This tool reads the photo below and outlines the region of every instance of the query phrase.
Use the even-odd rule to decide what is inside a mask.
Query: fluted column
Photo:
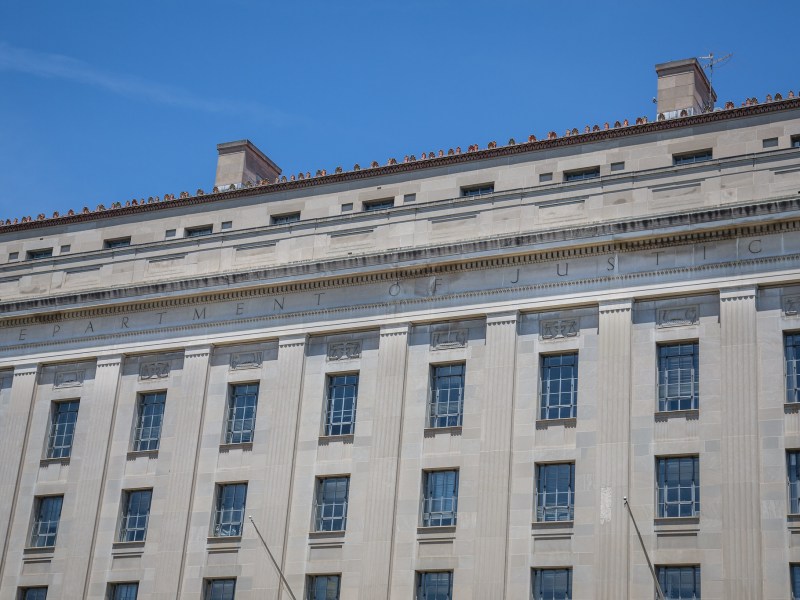
[[[598,356],[597,422],[598,436],[594,493],[597,509],[594,576],[596,600],[619,600],[628,596],[629,546],[629,522],[622,499],[628,494],[629,475],[631,376],[632,300],[625,300],[599,305]]]
[[[380,336],[374,409],[372,424],[372,443],[370,448],[367,478],[367,490],[362,549],[362,573],[359,598],[388,598],[390,574],[396,492],[400,450],[400,443],[407,361],[408,324],[382,326]]]
[[[721,446],[722,470],[722,530],[724,597],[745,600],[761,598],[762,562],[760,525],[759,476],[758,381],[757,363],[758,353],[756,331],[756,288],[749,287],[744,289],[724,290],[720,293],[721,362],[722,436]],[[701,455],[701,487],[702,483],[703,459]]]
[[[475,562],[473,573],[473,598],[500,598],[499,590],[505,590],[508,544],[508,525],[511,442],[513,438],[512,428],[518,312],[510,312],[488,316],[486,323],[485,384],[486,396],[482,398],[481,423],[481,442],[478,469],[478,479],[474,484],[477,495]]]

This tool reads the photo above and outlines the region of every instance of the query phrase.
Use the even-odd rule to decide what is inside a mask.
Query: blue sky
[[[393,2],[262,2],[246,0],[38,2],[3,0],[0,4],[0,218],[11,218],[151,196],[213,187],[217,142],[249,138],[288,174],[345,167],[451,147],[505,141],[607,121],[654,114],[655,63],[687,57],[733,53],[733,59],[713,74],[720,102],[800,89],[797,35],[800,1],[570,2],[437,0]]]

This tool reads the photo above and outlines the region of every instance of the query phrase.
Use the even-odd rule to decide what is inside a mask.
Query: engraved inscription
[[[58,388],[69,387],[77,387],[83,385],[85,374],[85,370],[79,369],[68,370],[58,371],[55,376],[55,380],[54,387]]]
[[[659,309],[657,315],[657,326],[660,328],[682,326],[697,324],[699,312],[698,306],[688,306],[672,308]]]
[[[230,364],[230,368],[233,370],[257,368],[261,366],[263,359],[263,353],[259,351],[255,351],[251,352],[231,353]]]
[[[569,337],[575,337],[579,334],[578,319],[557,319],[555,320],[546,320],[541,322],[540,335],[540,339],[545,340],[557,339]]]
[[[348,341],[346,342],[333,342],[328,344],[327,353],[327,359],[331,361],[351,359],[360,358],[361,354],[361,341]]]
[[[800,296],[790,296],[788,297],[784,297],[784,315],[789,316],[795,316],[800,314]]]
[[[143,363],[140,367],[140,380],[148,380],[165,378],[169,375],[170,365],[168,362],[151,362],[147,363]]]
[[[434,350],[439,350],[466,347],[468,334],[467,329],[454,329],[456,330],[451,330],[432,333],[431,345]]]

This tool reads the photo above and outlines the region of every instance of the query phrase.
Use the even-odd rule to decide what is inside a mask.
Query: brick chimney
[[[658,76],[657,95],[657,114],[664,114],[666,118],[673,118],[681,116],[681,110],[686,110],[688,115],[697,114],[713,109],[716,98],[716,94],[697,59],[691,58],[658,64],[655,67]]]
[[[232,184],[238,188],[248,181],[256,183],[263,179],[273,181],[282,172],[279,167],[248,140],[242,140],[217,144],[218,156],[215,184],[220,190],[226,189]]]

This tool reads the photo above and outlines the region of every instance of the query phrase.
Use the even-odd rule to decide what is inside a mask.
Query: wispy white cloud
[[[15,71],[39,77],[61,79],[97,88],[115,94],[158,104],[212,113],[239,115],[270,122],[276,125],[285,125],[297,118],[278,110],[255,103],[214,97],[213,91],[203,90],[197,93],[169,85],[134,76],[103,71],[83,61],[63,55],[38,52],[14,46],[0,41],[0,71]]]

